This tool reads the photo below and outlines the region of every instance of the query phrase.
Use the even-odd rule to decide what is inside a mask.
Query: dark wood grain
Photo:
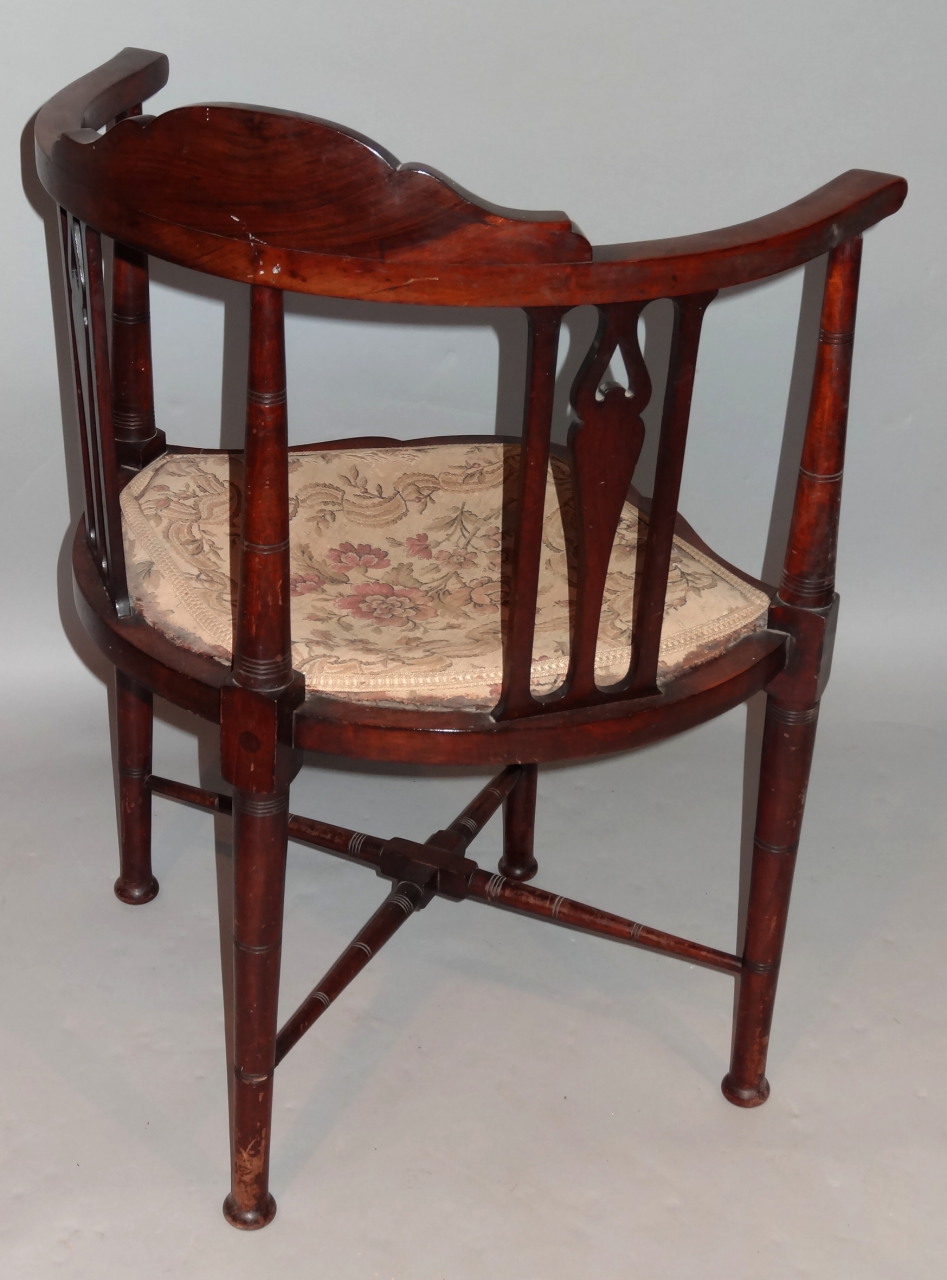
[[[249,374],[244,479],[244,496],[234,653],[234,680],[244,689],[279,690],[291,681],[289,589],[289,499],[287,465],[287,410],[282,293],[256,286],[251,294]]]
[[[835,563],[847,424],[852,347],[862,245],[859,236],[829,254],[810,404],[780,590],[772,610],[773,621],[793,637],[793,649],[786,667],[769,687],[760,770],[760,782],[741,975],[730,1070],[723,1082],[724,1095],[738,1106],[756,1106],[766,1100],[770,1089],[764,1071],[822,691],[828,676],[836,614]]]
[[[808,422],[799,473],[787,554],[779,592],[781,602],[815,609],[831,603],[835,584],[835,565],[848,411],[848,405],[862,241],[859,236],[834,250],[829,256]]]
[[[600,309],[599,333],[574,383],[573,406],[578,418],[569,433],[575,507],[575,603],[569,670],[559,704],[582,704],[595,699],[598,692],[594,668],[604,590],[616,532],[645,439],[645,427],[641,416],[651,397],[651,381],[638,344],[637,327],[642,308],[638,303]],[[610,360],[620,348],[626,369],[628,388],[603,384]]]
[[[498,866],[499,872],[507,878],[517,881],[527,881],[535,875],[539,866],[534,855],[536,802],[537,798],[538,772],[537,764],[529,763],[521,766],[520,775],[514,787],[505,798],[504,817],[503,853]]]
[[[116,724],[117,750],[116,754],[119,813],[119,834],[121,870],[114,887],[117,898],[131,905],[143,904],[152,900],[158,892],[158,882],[152,873],[151,852],[151,799],[153,696],[151,690],[133,681],[120,669],[116,669]]]
[[[234,786],[234,927],[233,1170],[231,1191],[223,1206],[230,1224],[246,1230],[265,1226],[276,1212],[268,1187],[268,1179],[288,822],[288,760],[289,716],[302,691],[291,666],[289,595],[289,501],[287,459],[287,407],[282,293],[257,286],[251,291],[244,490],[233,665],[233,686],[223,690],[221,701],[221,763],[225,778]]]
[[[531,667],[550,447],[557,353],[561,313],[557,311],[528,311],[529,334],[523,438],[517,477],[516,523],[513,532],[504,653],[503,687],[495,715],[500,718],[519,715],[535,706],[531,688]]]
[[[669,365],[668,386],[661,426],[653,499],[650,505],[647,535],[638,576],[640,584],[636,601],[629,689],[635,693],[646,693],[656,687],[658,659],[668,577],[676,520],[702,320],[713,294],[697,294],[674,299],[675,315]]]
[[[591,253],[561,214],[552,219],[475,201],[469,231],[457,232],[456,210],[471,202],[455,187],[434,195],[439,178],[406,172],[419,178],[417,207],[401,218],[401,206],[390,230],[398,249],[386,254],[387,236],[371,226],[368,243],[379,243],[382,253],[338,252],[290,239],[257,220],[274,206],[260,172],[257,148],[235,158],[228,127],[281,139],[290,153],[281,168],[291,207],[300,210],[292,191],[312,188],[310,148],[290,146],[306,127],[321,127],[366,147],[365,164],[378,163],[393,173],[394,159],[380,146],[319,120],[250,108],[187,108],[163,118],[166,123],[129,119],[102,137],[84,125],[101,119],[102,105],[132,104],[143,90],[143,51],[129,51],[133,73],[119,59],[59,94],[36,117],[37,165],[44,184],[57,201],[109,234],[172,261],[250,283],[331,296],[414,303],[471,306],[576,306],[593,299],[601,303],[710,291],[783,271],[815,258],[897,210],[907,191],[903,179],[855,169],[775,214],[702,235],[600,247]],[[192,123],[207,111],[242,113],[240,123],[215,115],[221,134],[198,144],[216,165],[224,160],[231,199],[221,201],[210,227],[193,213],[192,183],[186,179],[176,187],[177,217],[156,217],[144,207],[143,192],[162,204],[174,196],[161,190],[162,161],[168,162],[180,145],[177,121]],[[331,197],[341,226],[349,216],[360,226],[366,198],[349,190],[344,175],[329,174],[317,189],[317,204]],[[500,226],[516,251],[482,250],[481,234]],[[139,147],[142,137],[155,139],[150,184]],[[147,70],[156,88],[163,82],[167,62],[157,53]],[[445,202],[446,221],[431,225],[430,203]]]
[[[114,426],[116,454],[121,466],[137,471],[164,451],[165,437],[155,424],[150,321],[149,276],[147,256],[117,242],[113,247],[111,356],[112,374],[112,418]]]
[[[273,1088],[288,827],[288,788],[284,787],[265,793],[235,788],[233,797],[234,853],[233,889],[234,1021],[232,1121],[232,1187],[224,1203],[224,1215],[233,1226],[254,1230],[269,1223],[277,1209],[268,1184],[272,1123]]]
[[[62,136],[80,131],[95,132],[123,117],[135,113],[142,103],[166,86],[169,74],[169,61],[165,54],[131,47],[123,50],[109,61],[65,87],[43,107],[35,122],[35,138],[38,164],[40,169]]]

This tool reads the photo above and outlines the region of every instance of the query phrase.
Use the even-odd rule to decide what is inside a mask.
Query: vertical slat
[[[634,694],[645,694],[655,686],[664,609],[700,335],[704,312],[716,294],[704,293],[674,299],[675,316],[652,502],[644,553],[640,558],[632,634],[632,655],[628,690]]]
[[[651,382],[638,345],[637,327],[643,304],[632,303],[600,308],[602,320],[596,342],[574,385],[573,404],[579,419],[569,434],[576,516],[575,539],[575,604],[569,670],[559,705],[588,701],[596,696],[595,659],[604,589],[616,532],[646,434],[641,415],[651,396]],[[628,388],[600,385],[613,355],[620,347],[626,368]]]
[[[67,293],[70,304],[70,319],[84,475],[87,531],[100,572],[120,617],[131,612],[127,594],[119,501],[119,483],[113,433],[109,354],[101,244],[99,233],[67,215],[62,220]]]
[[[101,440],[98,413],[99,408],[95,382],[94,333],[91,314],[92,310],[85,227],[75,219],[72,226],[73,247],[80,287],[75,297],[80,312],[76,317],[83,340],[80,353],[89,455],[90,483],[94,516],[95,542],[99,567],[104,581],[108,579],[107,520],[102,479]]]
[[[852,354],[862,243],[860,236],[837,247],[829,254],[811,401],[791,523],[787,553],[779,597],[784,603],[811,609],[828,605],[833,597]]]
[[[98,528],[100,515],[94,478],[97,470],[93,465],[92,447],[94,440],[89,414],[94,412],[94,406],[87,404],[89,400],[86,374],[88,367],[86,346],[87,338],[85,320],[85,271],[79,223],[62,207],[60,213],[64,277],[76,399],[76,406],[83,474],[84,512],[87,539],[98,557]]]
[[[127,616],[131,611],[127,590],[119,498],[120,488],[113,426],[108,334],[101,240],[100,233],[87,225],[84,237],[88,287],[87,318],[95,402],[95,415],[98,456],[99,481],[104,519],[104,528],[100,530],[100,543],[107,570],[107,584],[118,615]]]
[[[143,252],[115,242],[113,262],[111,365],[112,369],[112,413],[118,458],[122,466],[137,470],[164,450],[164,436],[155,426],[150,325],[148,258]]]
[[[510,570],[510,593],[503,655],[504,669],[502,694],[494,713],[496,717],[514,716],[528,711],[535,704],[529,686],[538,584],[559,333],[563,310],[556,308],[527,309],[528,343],[527,391],[517,487],[516,520]]]
[[[236,683],[247,689],[267,691],[286,687],[291,681],[289,574],[289,511],[287,457],[287,420],[283,318],[283,297],[280,291],[254,286],[251,291],[250,348],[244,488],[245,493],[233,672]]]

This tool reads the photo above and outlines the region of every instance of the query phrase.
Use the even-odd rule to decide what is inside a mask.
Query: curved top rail
[[[708,291],[772,275],[817,257],[899,209],[907,190],[902,178],[854,169],[795,203],[762,218],[703,234],[592,248],[562,213],[540,214],[498,207],[473,197],[431,170],[403,165],[371,140],[321,120],[263,108],[211,104],[177,109],[159,117],[129,119],[102,135],[94,131],[130,110],[165,84],[169,65],[163,55],[129,49],[56,95],[40,112],[35,126],[39,177],[59,203],[107,234],[168,260],[230,278],[321,295],[408,303],[474,306],[574,306]]]
[[[817,257],[897,211],[907,195],[907,183],[902,177],[868,170],[851,169],[797,201],[768,215],[708,232],[656,240],[597,246],[594,251],[595,262],[638,271],[643,279],[655,274],[691,277],[695,282],[687,288],[697,290],[723,287],[776,273]]]

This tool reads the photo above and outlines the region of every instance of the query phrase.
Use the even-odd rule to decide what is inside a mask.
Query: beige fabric
[[[509,444],[450,444],[298,453],[290,459],[292,660],[311,690],[380,703],[410,703],[483,709],[495,704],[501,677],[501,533],[503,504],[511,497],[520,451]],[[185,647],[228,662],[231,656],[234,588],[231,571],[242,500],[239,459],[229,455],[167,454],[138,474],[121,494],[129,584],[135,605],[151,624]],[[703,553],[677,539],[672,559],[661,644],[661,674],[667,676],[722,650],[738,636],[763,624],[769,600]],[[569,595],[563,519],[573,521],[568,467],[558,459],[550,465],[533,667],[533,688],[544,693],[559,685],[568,667]],[[626,502],[610,564],[595,661],[601,685],[621,679],[629,663],[629,633],[639,514]]]

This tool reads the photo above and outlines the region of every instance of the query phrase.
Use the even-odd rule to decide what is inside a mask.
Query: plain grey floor
[[[550,1280],[591,1277],[733,1278],[942,1277],[947,1265],[947,1108],[945,1104],[945,724],[943,687],[900,681],[868,652],[837,666],[824,709],[771,1051],[772,1099],[755,1112],[731,1108],[718,1092],[728,1053],[732,984],[723,976],[474,905],[435,902],[400,933],[279,1069],[272,1178],[280,1213],[263,1233],[237,1234],[219,1215],[227,1183],[226,1083],[217,897],[226,896],[227,852],[210,816],[157,801],[155,845],[161,895],[147,908],[126,908],[111,896],[115,849],[105,694],[99,679],[74,663],[38,703],[25,684],[8,690],[0,932],[4,962],[0,1274],[10,1278],[325,1277],[331,1280]],[[722,947],[735,947],[746,716],[736,712],[669,745],[601,763],[546,771],[541,784],[538,883]],[[380,900],[385,887],[368,872],[294,846],[290,861],[283,993],[289,1012]],[[475,785],[467,776],[421,782],[383,770],[357,776],[325,765],[304,772],[292,808],[384,834],[427,836],[466,802]],[[178,723],[160,727],[157,769],[197,779],[198,750]],[[499,853],[494,823],[472,847],[483,866]]]

